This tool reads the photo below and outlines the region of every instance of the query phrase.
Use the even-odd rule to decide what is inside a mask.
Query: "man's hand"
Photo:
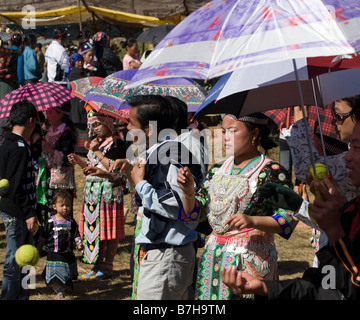
[[[347,200],[332,178],[326,178],[321,182],[313,182],[315,187],[319,191],[321,195],[321,199],[315,199],[313,204],[311,208],[311,215],[316,221],[322,230],[327,234],[329,241],[331,245],[333,244],[345,234],[342,228],[340,220],[340,210],[343,205],[347,202]]]
[[[145,163],[143,163],[137,162],[132,168],[131,173],[131,177],[135,185],[137,185],[140,181],[144,180],[145,174]]]
[[[26,220],[26,224],[28,229],[31,233],[35,234],[35,230],[34,225],[35,227],[35,221],[37,224],[37,219],[36,217],[32,217]]]
[[[177,179],[177,182],[180,187],[185,195],[193,195],[195,191],[194,190],[194,179],[190,170],[186,165],[184,168],[180,168],[179,171]]]
[[[235,266],[230,267],[221,269],[221,279],[224,284],[229,287],[230,291],[235,295],[248,294],[252,294],[264,296],[267,296],[268,293],[267,288],[263,281],[258,280],[248,273],[237,270]]]

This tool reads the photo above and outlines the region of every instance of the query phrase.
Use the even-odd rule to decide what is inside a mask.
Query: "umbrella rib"
[[[319,110],[318,106],[318,102],[316,96],[314,80],[312,79],[311,79],[314,96],[315,103],[316,107],[317,117],[319,128],[321,141],[323,153],[324,160],[327,172],[329,172],[326,153],[324,140],[323,135],[321,122]]]
[[[313,153],[311,148],[310,135],[308,128],[308,124],[305,122],[307,121],[305,113],[305,109],[304,105],[303,96],[299,79],[296,63],[295,59],[292,59],[293,63],[296,80],[297,83],[300,96],[301,106],[302,111],[303,115],[303,120],[305,125],[306,137],[310,153],[311,162],[313,167],[313,171],[315,176],[317,175],[316,172],[315,162]]]

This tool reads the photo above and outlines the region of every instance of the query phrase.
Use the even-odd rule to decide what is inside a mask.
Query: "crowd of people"
[[[1,296],[3,300],[29,299],[29,292],[20,285],[23,275],[15,260],[15,252],[23,244],[33,244],[47,260],[43,274],[46,284],[54,290],[56,299],[64,298],[67,287],[79,278],[75,248],[81,252],[83,263],[92,265],[90,272],[79,276],[83,281],[109,279],[113,273],[113,264],[119,242],[125,237],[124,195],[131,193],[136,224],[129,263],[132,283],[132,298],[140,300],[194,300],[273,299],[359,299],[359,216],[360,174],[357,162],[360,148],[360,95],[335,101],[331,107],[333,118],[341,140],[350,146],[348,151],[327,157],[328,175],[322,182],[314,181],[308,170],[312,165],[308,154],[312,152],[315,163],[324,163],[324,157],[319,155],[313,145],[309,148],[306,137],[308,125],[298,107],[294,107],[295,123],[282,132],[290,149],[295,176],[315,194],[316,189],[321,195],[310,205],[306,188],[299,190],[288,171],[279,163],[268,156],[268,151],[277,146],[271,137],[268,117],[261,113],[239,117],[224,113],[221,123],[223,147],[232,155],[220,163],[209,164],[205,144],[197,129],[189,127],[187,104],[176,98],[157,95],[135,95],[127,101],[130,107],[128,130],[134,141],[131,146],[119,131],[114,118],[85,108],[83,102],[76,98],[41,115],[32,103],[23,100],[12,105],[9,118],[0,120],[5,133],[2,137],[0,151],[0,178],[9,180],[10,188],[3,192],[0,187],[0,215],[6,227],[6,249]],[[14,32],[8,47],[1,54],[8,60],[0,65],[0,98],[20,86],[45,81],[67,86],[69,81],[91,76],[105,77],[119,70],[140,68],[141,62],[136,39],[128,39],[121,44],[126,51],[123,61],[110,49],[110,37],[102,31],[83,41],[76,52],[69,55],[65,47],[68,35],[65,29],[55,29],[53,40],[43,56],[34,36]],[[289,239],[300,220],[312,228],[319,236],[319,243],[315,244],[314,266],[306,270],[302,279],[278,281],[278,254],[275,244],[275,235]],[[81,166],[85,179],[80,220],[75,222],[73,204],[76,191],[75,168]],[[86,158],[74,152],[78,137],[76,127],[80,124],[86,126],[91,139]],[[326,290],[321,284],[323,265],[331,265],[336,271],[336,286]],[[164,136],[157,136],[163,130],[168,130]],[[203,247],[199,260],[196,253]]]

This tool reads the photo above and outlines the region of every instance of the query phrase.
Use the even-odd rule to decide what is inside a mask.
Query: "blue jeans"
[[[26,275],[21,273],[21,269],[15,261],[15,254],[17,249],[24,244],[29,244],[32,236],[27,227],[26,220],[16,219],[0,211],[0,215],[5,225],[7,246],[6,247],[6,254],[4,264],[2,288],[1,296],[1,300],[29,300],[29,294],[28,289],[24,289],[22,286],[22,278]]]

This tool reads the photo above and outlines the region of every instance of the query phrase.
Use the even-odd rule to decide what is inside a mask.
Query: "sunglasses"
[[[334,120],[334,121],[338,123],[338,122],[343,123],[345,120],[346,119],[350,116],[351,116],[351,112],[344,113],[340,114],[342,113],[336,113],[334,109],[332,107],[331,112],[332,116]]]

